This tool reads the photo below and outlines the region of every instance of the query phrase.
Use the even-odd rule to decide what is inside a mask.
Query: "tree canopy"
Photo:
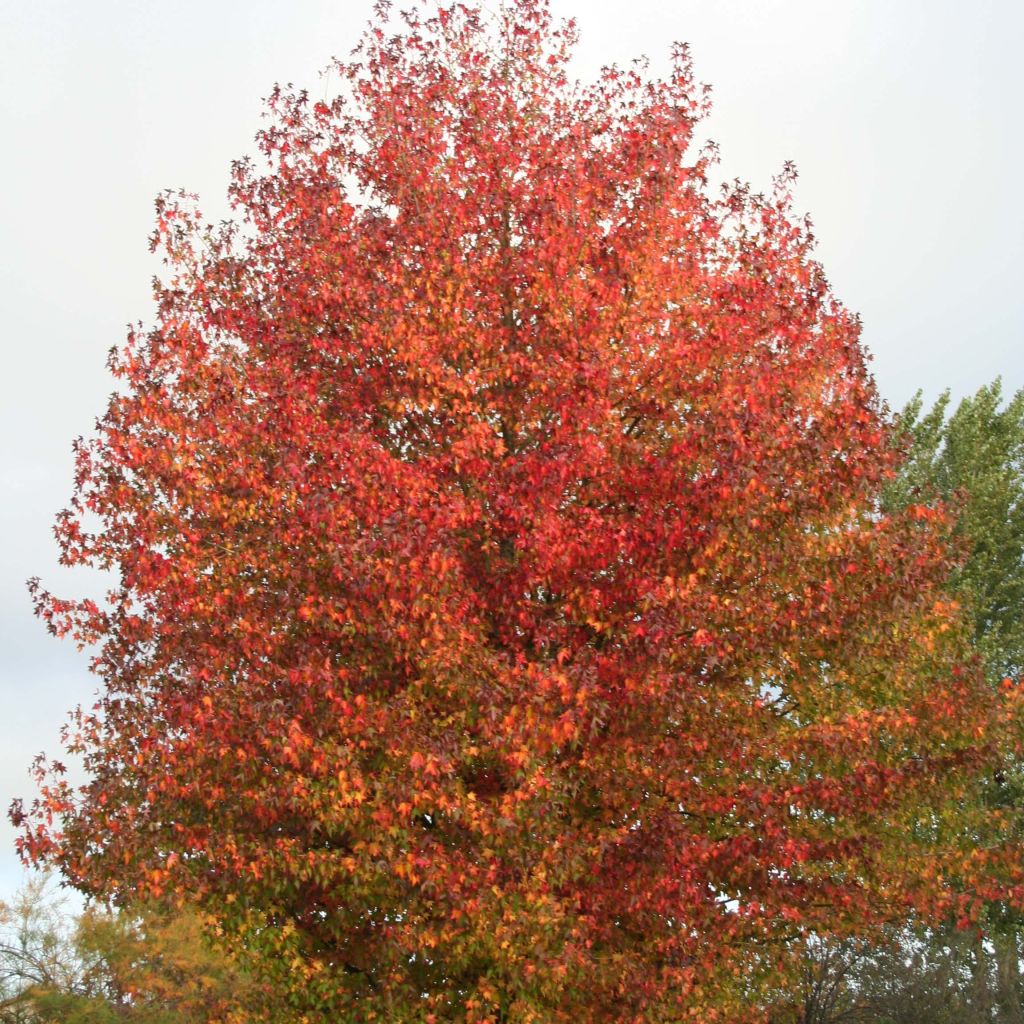
[[[187,898],[215,917],[309,1020],[517,1022],[749,1020],[753,988],[781,967],[788,941],[802,930],[861,935],[910,910],[972,917],[980,900],[1020,892],[1019,847],[997,841],[980,851],[962,810],[1010,740],[1018,690],[991,691],[969,657],[968,631],[946,589],[946,522],[928,502],[881,508],[898,458],[860,346],[858,321],[831,295],[806,225],[791,213],[788,169],[768,195],[707,185],[713,153],[691,148],[707,102],[681,46],[660,81],[639,64],[581,84],[569,76],[575,27],[555,25],[543,0],[512,0],[493,16],[457,4],[393,21],[382,3],[333,101],[275,89],[258,162],[238,161],[230,189],[236,220],[207,226],[189,197],[162,197],[153,242],[168,259],[153,328],[135,331],[110,363],[120,383],[94,438],[79,443],[76,495],[57,526],[64,562],[116,569],[119,581],[105,605],[56,597],[36,586],[38,610],[54,631],[95,647],[101,695],[68,732],[90,780],[73,788],[58,764],[40,765],[40,799],[13,811],[27,860],[55,865],[82,891],[115,900]]]
[[[924,415],[920,393],[905,408],[899,422],[912,440],[909,458],[889,499],[904,502],[942,500],[954,505],[956,516],[955,534],[963,551],[963,564],[954,571],[952,584],[972,607],[974,639],[992,682],[1024,673],[1024,389],[1004,401],[1001,382],[997,380],[962,400],[950,415],[948,390]]]

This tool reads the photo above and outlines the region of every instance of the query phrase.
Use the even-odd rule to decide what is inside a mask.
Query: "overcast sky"
[[[0,566],[0,805],[31,793],[28,763],[42,749],[54,754],[65,711],[95,691],[83,655],[49,637],[32,616],[23,581],[33,575],[70,597],[89,584],[58,569],[49,526],[71,493],[71,439],[90,430],[112,386],[104,365],[108,348],[122,342],[126,322],[151,319],[150,279],[157,269],[147,249],[154,195],[167,186],[199,192],[208,218],[222,216],[230,160],[252,150],[263,98],[276,81],[306,85],[317,98],[325,93],[319,70],[353,47],[372,6],[369,0],[0,0],[0,294],[3,344]],[[646,54],[661,69],[673,40],[690,42],[699,79],[712,84],[715,110],[704,131],[721,145],[723,176],[744,178],[760,191],[788,159],[798,166],[797,206],[814,219],[821,259],[840,299],[860,313],[880,392],[897,408],[919,387],[931,399],[947,386],[959,397],[1002,374],[1007,391],[1024,386],[1024,293],[1020,281],[1024,232],[1021,199],[1024,4],[1015,0],[554,0],[555,12],[580,19],[579,74],[590,78],[600,66]],[[6,819],[0,827],[0,899],[10,894],[21,877]]]

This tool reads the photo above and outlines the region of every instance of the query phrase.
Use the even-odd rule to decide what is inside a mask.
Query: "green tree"
[[[1024,388],[1004,404],[1000,379],[962,400],[952,415],[947,416],[951,396],[947,390],[925,414],[920,392],[905,408],[899,420],[911,443],[907,462],[888,498],[893,505],[938,498],[954,505],[958,513],[955,534],[963,545],[964,561],[952,574],[951,587],[967,601],[973,614],[975,643],[991,681],[1019,676],[1024,668]]]
[[[1005,402],[999,378],[960,402],[953,412],[948,389],[926,412],[920,391],[906,406],[897,421],[907,443],[907,458],[885,497],[890,511],[916,504],[945,503],[954,512],[954,538],[960,557],[950,574],[949,589],[966,607],[973,626],[973,642],[992,686],[1024,672],[1024,388]],[[1003,903],[988,902],[976,927],[895,928],[885,944],[813,941],[803,949],[799,979],[791,993],[780,999],[776,1018],[810,1024],[857,1021],[874,1024],[997,1020],[1011,1024],[1024,1024],[1024,982],[1020,970],[1023,920]],[[1007,763],[981,792],[986,806],[1001,813],[1002,838],[1020,837],[1024,827],[1019,808],[1024,807],[1024,775],[1019,764]]]
[[[81,990],[86,983],[86,970],[75,948],[73,923],[64,911],[62,902],[54,898],[45,876],[37,876],[9,902],[0,902],[0,1024],[26,1024],[40,1019],[37,1010],[37,998],[45,992]]]
[[[1024,388],[1004,403],[1000,378],[963,400],[948,417],[950,398],[947,390],[924,415],[920,392],[904,409],[900,422],[912,440],[909,457],[893,495],[894,500],[942,499],[957,509],[955,534],[962,546],[962,563],[952,571],[951,587],[968,607],[974,623],[974,645],[983,661],[987,677],[994,685],[1006,677],[1019,677],[1024,671]],[[1002,1021],[1024,1022],[1020,957],[1022,921],[1020,914],[1000,903],[990,903],[985,912],[990,947],[975,942],[972,981],[977,1006],[996,1008]],[[1017,810],[1024,805],[1024,773],[1018,762],[995,774],[984,796],[990,806],[1008,813],[1009,826],[1018,837],[1024,830],[1024,822]],[[950,946],[949,934],[936,933],[931,943]]]
[[[204,923],[194,912],[169,912],[150,907],[120,912],[93,906],[75,914],[53,892],[45,876],[30,882],[10,904],[0,903],[0,1024],[238,1024],[273,1020],[270,995],[254,986],[236,964],[213,945]]]

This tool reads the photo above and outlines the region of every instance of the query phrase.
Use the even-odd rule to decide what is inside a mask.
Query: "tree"
[[[1019,391],[1004,404],[1000,379],[963,399],[949,416],[948,390],[923,417],[920,392],[905,408],[899,421],[912,440],[909,456],[889,501],[940,500],[952,503],[957,511],[954,533],[962,550],[961,562],[952,573],[951,586],[970,611],[974,647],[982,658],[989,683],[996,687],[1004,678],[1024,675],[1024,390]],[[975,945],[972,984],[1007,1022],[1024,1022],[1024,982],[1020,969],[1021,919],[1016,909],[997,902],[986,907],[985,924],[990,943],[988,950],[979,939]],[[983,793],[984,804],[1009,816],[1008,828],[1017,839],[1024,833],[1024,822],[1020,818],[1024,787],[1020,758],[1015,756],[993,772]],[[947,933],[940,932],[930,936],[933,947],[955,946]]]
[[[1004,406],[1001,383],[998,379],[962,401],[948,418],[949,394],[948,390],[923,417],[920,392],[905,408],[899,421],[912,439],[909,457],[889,500],[899,502],[943,500],[957,504],[955,532],[964,549],[963,561],[953,574],[952,585],[972,608],[974,641],[992,683],[1024,674],[1024,390],[1018,391]]]
[[[187,897],[216,917],[309,1020],[518,1022],[749,1018],[751,995],[801,929],[857,934],[913,907],[971,915],[976,899],[1020,882],[1017,847],[972,851],[973,823],[955,818],[1008,738],[1017,689],[993,701],[968,662],[958,612],[944,594],[943,516],[923,505],[883,515],[878,500],[896,459],[851,316],[831,295],[805,227],[790,214],[788,170],[767,197],[735,185],[716,198],[706,184],[712,153],[689,148],[707,97],[694,85],[685,48],[675,48],[667,79],[611,67],[591,86],[568,79],[574,27],[553,25],[543,0],[513,0],[492,18],[458,4],[393,26],[382,3],[334,101],[276,89],[260,144],[266,167],[239,161],[230,190],[238,220],[209,227],[187,197],[162,197],[154,241],[170,263],[152,330],[136,330],[110,364],[121,383],[93,440],[78,443],[77,494],[57,525],[64,561],[117,569],[121,579],[105,606],[35,593],[50,629],[96,647],[101,699],[74,720],[67,741],[91,779],[78,791],[44,763],[36,805],[13,809],[26,859],[56,865],[80,890],[113,899]]]
[[[48,897],[46,876],[39,876],[20,892],[12,903],[0,902],[0,1020],[5,1024],[29,1024],[37,1019],[34,1009],[35,996],[40,992],[57,989],[69,989],[79,984],[83,970],[75,952],[73,934],[59,905]]]
[[[949,928],[923,934],[909,926],[893,929],[879,941],[808,942],[804,950],[803,971],[796,986],[776,994],[770,1019],[778,1024],[984,1024],[1010,1024],[1015,1021],[993,997],[995,986],[991,961],[972,930]]]
[[[919,392],[898,417],[898,429],[907,447],[907,457],[884,497],[888,509],[904,508],[918,502],[949,504],[955,517],[956,558],[950,573],[949,587],[968,610],[974,649],[982,659],[989,684],[996,689],[1005,677],[1020,675],[1024,662],[1024,390],[1004,403],[999,379],[961,401],[951,416],[948,390],[925,414]],[[884,945],[813,940],[805,946],[804,969],[799,980],[801,1024],[822,1024],[850,1020],[887,1024],[892,1021],[941,1020],[988,1021],[995,1011],[1006,1024],[1024,1022],[1024,980],[1021,976],[1021,919],[1018,911],[1002,902],[989,904],[968,932],[950,922],[924,929],[907,926],[895,930]],[[984,808],[996,808],[1003,839],[1019,840],[1023,827],[1018,815],[1024,791],[1018,757],[998,766],[978,795]],[[978,846],[990,840],[979,835]]]
[[[47,877],[31,881],[10,905],[0,904],[0,1023],[5,1024],[204,1024],[244,1024],[272,1020],[273,997],[258,988],[224,953],[213,946],[200,918],[190,911],[169,914],[149,907],[118,913],[91,906],[74,915],[51,892]]]

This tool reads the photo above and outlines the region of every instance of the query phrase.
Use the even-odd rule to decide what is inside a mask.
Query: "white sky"
[[[71,493],[72,437],[89,431],[112,386],[103,365],[109,348],[122,342],[125,322],[151,319],[149,280],[157,268],[147,249],[154,195],[165,186],[199,192],[208,218],[222,215],[230,160],[252,150],[261,101],[275,81],[293,81],[323,95],[319,70],[351,49],[371,8],[371,0],[175,0],[0,0],[0,299],[3,309],[0,604],[0,811],[14,795],[29,796],[28,761],[39,750],[58,753],[57,734],[67,708],[89,699],[95,687],[82,655],[50,638],[32,616],[23,580],[34,574],[70,597],[85,585],[58,569],[49,527]],[[788,158],[798,165],[797,207],[812,214],[820,256],[840,299],[862,315],[881,393],[897,408],[920,386],[930,400],[947,385],[960,397],[1001,374],[1008,392],[1024,386],[1024,291],[1020,283],[1024,236],[1021,197],[1024,5],[1017,0],[642,0],[553,0],[555,12],[580,21],[579,72],[589,78],[601,65],[647,54],[657,71],[674,39],[690,42],[699,79],[714,86],[715,109],[705,131],[721,145],[724,175],[742,177],[761,190]],[[0,899],[11,892],[21,876],[6,820],[0,826]]]

